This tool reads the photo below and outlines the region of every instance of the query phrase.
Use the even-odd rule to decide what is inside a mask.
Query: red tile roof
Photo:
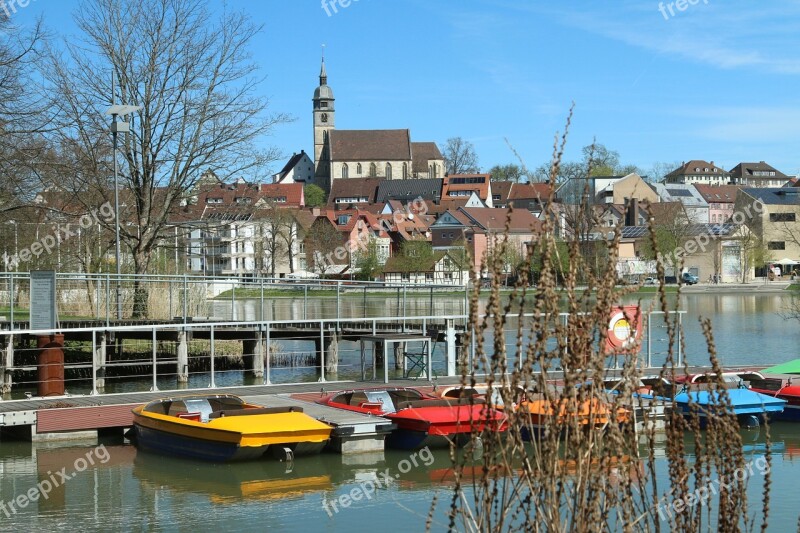
[[[738,190],[742,187],[735,185],[720,185],[720,186],[704,184],[694,184],[694,186],[707,202],[722,203],[735,203]]]
[[[261,197],[267,200],[274,200],[285,199],[284,202],[275,202],[280,207],[288,207],[301,208],[305,206],[304,199],[304,185],[301,183],[294,183],[290,184],[262,184],[260,188]]]

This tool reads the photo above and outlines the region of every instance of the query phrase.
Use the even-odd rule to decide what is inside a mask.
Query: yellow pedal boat
[[[328,441],[333,428],[305,414],[301,407],[287,407],[269,408],[245,403],[241,398],[231,395],[200,395],[160,399],[134,409],[134,442],[138,449],[171,455],[213,461],[227,461],[257,459],[269,451],[281,458],[288,453],[294,455],[304,455],[318,453]]]

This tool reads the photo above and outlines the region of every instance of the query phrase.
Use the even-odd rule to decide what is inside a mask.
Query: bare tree
[[[130,252],[134,273],[145,274],[171,215],[208,168],[223,176],[246,174],[257,177],[279,155],[275,149],[260,150],[254,145],[288,118],[284,115],[268,115],[266,99],[255,94],[259,82],[256,66],[250,62],[247,48],[259,29],[243,14],[225,12],[218,18],[213,18],[202,0],[156,0],[144,3],[131,0],[85,0],[77,12],[76,22],[85,40],[80,44],[66,44],[66,58],[52,51],[45,72],[52,95],[53,120],[59,123],[52,136],[64,152],[62,175],[74,177],[63,185],[75,191],[96,192],[85,197],[101,196],[106,201],[114,196],[108,177],[112,175],[112,160],[103,149],[111,143],[107,120],[101,106],[110,103],[110,72],[117,77],[114,102],[142,106],[130,117],[130,134],[122,136],[120,175],[128,194],[121,213],[121,239]],[[147,314],[147,294],[137,283],[134,298],[134,316]]]
[[[479,172],[478,157],[473,144],[459,137],[455,137],[447,140],[443,155],[445,162],[445,170],[448,175],[452,174],[475,173]]]
[[[344,239],[342,235],[330,221],[324,218],[318,218],[311,227],[306,236],[306,254],[308,266],[312,272],[316,272],[322,275],[329,273],[334,265],[346,264],[348,253],[344,243]]]
[[[20,30],[14,27],[10,19],[0,9],[0,178],[0,213],[14,211],[29,204],[35,191],[40,190],[42,181],[35,162],[50,151],[40,135],[46,126],[41,113],[45,106],[34,81],[35,63],[39,55],[44,38],[40,21],[29,30]]]

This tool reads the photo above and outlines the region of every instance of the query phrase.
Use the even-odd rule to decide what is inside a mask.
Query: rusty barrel
[[[64,395],[65,391],[64,376],[64,334],[55,334],[53,335],[43,335],[37,337],[37,346],[39,350],[38,361],[38,395],[43,397],[45,396]]]

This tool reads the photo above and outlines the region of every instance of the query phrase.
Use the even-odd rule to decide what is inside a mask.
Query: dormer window
[[[253,201],[250,197],[236,197],[235,199],[235,203],[240,205],[245,204],[249,204]]]
[[[224,203],[222,198],[208,197],[206,199],[206,204],[220,204]]]
[[[351,217],[351,215],[339,215],[337,218],[337,225],[346,225],[349,221]]]

